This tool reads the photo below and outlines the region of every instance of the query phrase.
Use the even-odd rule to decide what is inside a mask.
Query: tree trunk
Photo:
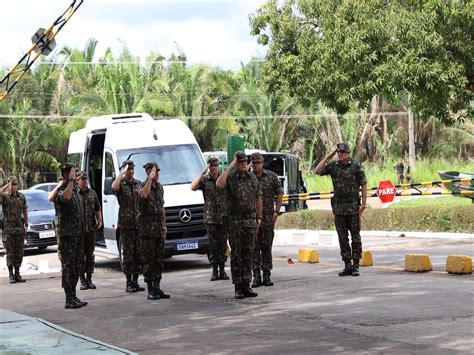
[[[408,130],[409,152],[409,163],[412,170],[412,172],[415,168],[415,142],[414,125],[413,114],[410,107],[408,109]]]

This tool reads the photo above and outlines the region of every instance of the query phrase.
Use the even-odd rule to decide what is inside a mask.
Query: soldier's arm
[[[319,162],[315,169],[315,174],[317,175],[321,175],[322,171],[323,173],[324,168],[328,162],[330,160],[333,158],[337,151],[337,149],[334,150],[334,151]]]
[[[120,190],[120,185],[121,181],[124,177],[126,172],[128,169],[128,163],[120,172],[116,177],[113,182],[111,187],[112,189],[112,191],[117,192]]]
[[[140,199],[144,200],[148,198],[150,193],[152,184],[152,180],[150,179],[148,179],[144,185],[139,191],[139,195]]]
[[[58,183],[56,187],[51,191],[48,194],[48,201],[50,202],[54,202],[55,199],[59,189],[61,187],[62,183]]]
[[[262,220],[263,216],[263,206],[262,197],[260,196],[258,196],[256,200],[257,220],[258,219]]]
[[[195,178],[192,182],[190,188],[192,189],[190,190],[197,191],[199,188],[200,190],[200,183],[202,178],[208,169],[210,165],[211,164],[207,164],[207,165]]]
[[[11,183],[9,183],[0,188],[0,198],[4,195],[5,191],[10,187]]]
[[[224,189],[227,185],[228,178],[230,171],[236,164],[236,158],[234,158],[234,159],[225,170],[219,177],[216,182],[216,186],[221,189]]]
[[[26,206],[23,211],[23,216],[25,228],[25,230],[28,225],[28,211]]]

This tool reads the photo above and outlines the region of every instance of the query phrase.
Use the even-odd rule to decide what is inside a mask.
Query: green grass
[[[472,205],[471,199],[465,197],[445,196],[440,197],[432,198],[425,197],[423,198],[416,198],[409,200],[402,200],[398,202],[392,204],[387,208],[399,208],[422,207],[457,207],[468,206]]]
[[[436,181],[440,180],[438,173],[439,170],[448,170],[459,171],[467,173],[474,173],[474,161],[467,162],[465,161],[455,162],[440,160],[432,161],[424,160],[417,162],[416,169],[411,169],[411,174],[412,182]],[[371,163],[365,163],[364,165],[369,187],[377,186],[380,181],[385,180],[390,180],[395,184],[397,184],[397,178],[395,169],[393,167],[396,163],[396,161],[390,161],[382,168],[375,164]],[[332,190],[332,183],[330,178],[326,176],[322,177],[319,177],[311,173],[304,176],[308,192],[328,191]]]

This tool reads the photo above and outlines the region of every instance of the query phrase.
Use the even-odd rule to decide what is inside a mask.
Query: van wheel
[[[290,202],[286,207],[285,210],[287,212],[296,212],[297,210],[297,208],[295,204]]]

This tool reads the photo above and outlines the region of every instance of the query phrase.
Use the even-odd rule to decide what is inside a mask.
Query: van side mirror
[[[113,193],[112,187],[113,179],[112,177],[106,177],[104,181],[104,194],[107,195],[112,195]]]

